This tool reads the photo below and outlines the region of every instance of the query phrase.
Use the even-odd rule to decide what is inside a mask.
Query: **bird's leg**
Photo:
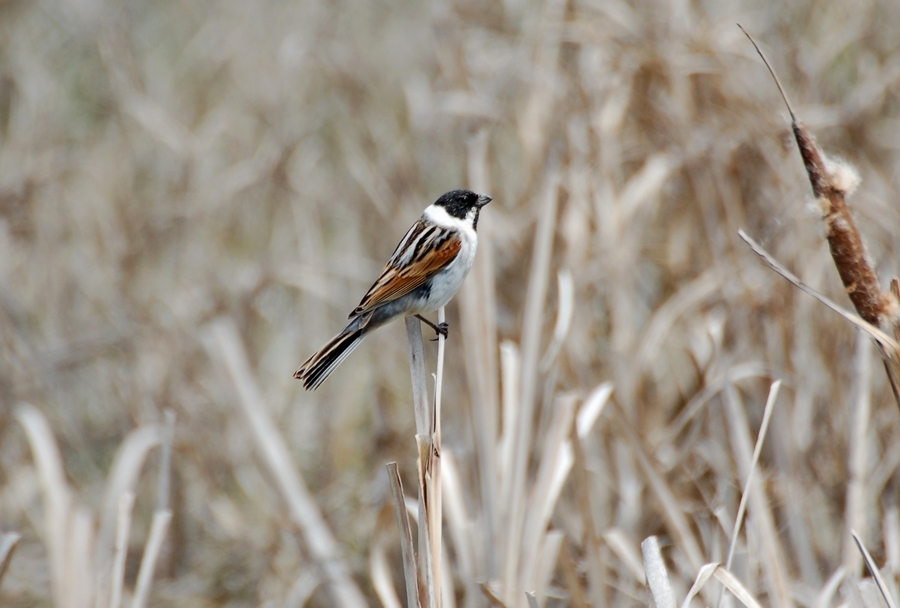
[[[446,339],[448,338],[449,324],[445,322],[436,325],[427,319],[422,316],[418,314],[414,316],[422,322],[429,326],[435,331],[437,335],[444,337]],[[431,341],[438,340],[436,338]]]

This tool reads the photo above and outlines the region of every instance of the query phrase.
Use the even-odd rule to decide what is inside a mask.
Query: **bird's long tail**
[[[302,381],[305,390],[315,390],[346,358],[361,342],[366,332],[365,324],[361,327],[360,319],[358,318],[352,322],[340,333],[314,354],[295,372],[293,377]]]

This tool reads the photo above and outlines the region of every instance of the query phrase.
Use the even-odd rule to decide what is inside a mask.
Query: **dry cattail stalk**
[[[876,274],[846,200],[854,192],[859,183],[859,175],[853,167],[846,163],[829,157],[821,151],[807,127],[798,119],[776,73],[753,38],[739,25],[754,46],[774,80],[791,116],[792,129],[819,208],[826,223],[826,236],[833,259],[845,289],[860,316],[870,324],[888,331],[892,330],[895,336],[900,335],[900,290],[896,277],[892,282],[890,291],[882,291]],[[900,407],[900,353],[879,341],[886,369],[896,401]]]
[[[900,318],[900,302],[894,292],[881,292],[877,276],[866,251],[864,243],[846,201],[859,184],[859,176],[855,169],[848,164],[828,157],[820,150],[808,129],[797,117],[776,74],[763,53],[751,36],[741,28],[754,46],[774,79],[791,117],[792,127],[815,197],[827,226],[827,238],[833,259],[847,293],[861,317],[875,326],[895,325]]]

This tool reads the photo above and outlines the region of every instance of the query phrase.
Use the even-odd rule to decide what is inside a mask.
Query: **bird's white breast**
[[[433,205],[425,209],[423,215],[429,220],[440,226],[454,229],[458,232],[461,242],[460,251],[450,264],[433,279],[431,287],[431,294],[425,307],[430,310],[435,310],[447,304],[462,284],[472,267],[477,246],[477,234],[473,227],[470,219],[460,219],[449,215],[443,207]]]

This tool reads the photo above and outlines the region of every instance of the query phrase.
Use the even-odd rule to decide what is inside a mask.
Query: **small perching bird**
[[[308,359],[294,374],[294,378],[302,380],[305,390],[315,390],[359,344],[369,332],[397,318],[415,315],[446,338],[448,328],[446,324],[435,325],[420,316],[437,310],[448,303],[458,290],[472,267],[477,245],[477,225],[481,209],[493,199],[489,196],[477,194],[468,190],[453,190],[443,195],[427,208],[399,243],[382,273],[349,316],[350,322],[342,331]]]

